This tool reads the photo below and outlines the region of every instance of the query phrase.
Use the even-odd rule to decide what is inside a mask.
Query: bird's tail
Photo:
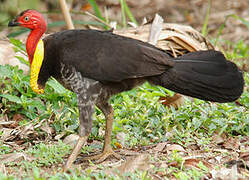
[[[176,92],[201,99],[206,100],[217,102],[230,102],[235,100],[239,98],[243,91],[244,81],[243,74],[237,67],[233,62],[227,61],[223,54],[220,52],[212,50],[206,51],[200,51],[186,54],[182,56],[175,59],[175,66],[159,76],[153,78],[152,83],[159,85]]]

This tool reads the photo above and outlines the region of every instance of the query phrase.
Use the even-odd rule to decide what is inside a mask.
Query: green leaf
[[[107,20],[103,17],[99,8],[95,0],[88,0],[89,4],[93,7],[95,14],[98,18],[105,22],[107,22]],[[109,29],[109,27],[105,25],[104,26],[105,29]]]
[[[102,15],[100,10],[95,0],[88,0],[88,1],[93,8],[96,16],[102,20],[105,21],[105,19]]]
[[[20,97],[12,95],[6,94],[0,94],[0,96],[7,99],[12,102],[14,102],[18,104],[21,104],[22,102],[20,98]]]
[[[64,94],[68,93],[68,90],[63,87],[60,83],[53,78],[51,78],[47,83],[47,85],[51,86],[55,91],[56,92],[60,94]]]
[[[249,28],[249,21],[248,21],[243,18],[238,16],[239,15],[232,14],[227,16],[230,17],[234,17],[232,18],[240,20],[243,24],[247,26],[248,30]]]
[[[24,58],[20,56],[15,56],[20,62],[24,64],[29,65],[29,61],[28,61]]]
[[[0,76],[1,76],[11,77],[12,76],[12,72],[9,67],[10,66],[4,66],[0,65]]]
[[[22,42],[20,40],[12,38],[10,38],[10,41],[14,46],[19,48],[20,50],[25,51],[26,51],[24,46]]]

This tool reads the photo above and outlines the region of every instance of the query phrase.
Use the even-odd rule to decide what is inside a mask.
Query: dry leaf
[[[216,135],[212,137],[212,142],[218,145],[220,145],[224,143],[224,138],[222,136]]]
[[[20,138],[23,139],[27,138],[28,136],[32,134],[37,135],[39,134],[34,130],[34,124],[33,126],[32,122],[31,122],[25,126],[21,127],[21,130],[16,133],[17,136],[18,134]]]
[[[148,42],[152,44],[152,45],[156,45],[159,38],[160,33],[161,33],[163,22],[163,18],[157,14],[156,14],[151,26],[150,30],[149,39],[148,37]]]
[[[136,156],[140,155],[140,153],[135,151],[124,149],[119,149],[119,153],[120,155],[129,156]]]
[[[237,150],[239,147],[239,143],[240,143],[238,138],[229,137],[223,144],[222,146],[226,149],[233,150]]]
[[[42,130],[48,134],[48,135],[52,135],[55,131],[52,127],[51,128],[46,120],[42,125],[41,127],[41,131]]]
[[[2,128],[2,130],[1,128],[2,134],[0,138],[1,140],[5,141],[9,139],[13,130],[13,129],[6,128]]]
[[[135,157],[129,158],[126,162],[122,164],[118,167],[114,169],[111,170],[112,173],[115,173],[115,170],[117,170],[122,174],[129,172],[130,173],[135,172],[137,170],[146,171],[151,168],[149,163],[150,159],[148,154],[141,154]]]
[[[182,152],[186,152],[184,148],[181,146],[177,144],[170,144],[172,145],[167,145],[167,149],[166,147],[167,151],[175,151]]]
[[[23,120],[24,119],[23,115],[22,115],[18,113],[14,114],[14,115],[12,119],[13,121],[17,121],[18,122]]]
[[[155,148],[151,149],[155,152],[162,152],[166,146],[167,144],[167,142],[161,142],[163,143],[158,143]]]
[[[64,143],[70,145],[70,146],[74,146],[79,138],[79,135],[73,134],[71,134],[66,137],[65,138],[63,141]]]
[[[172,161],[174,162],[170,162],[168,165],[168,166],[177,167],[178,167],[178,162],[177,161]]]
[[[27,160],[29,159],[26,154],[22,153],[12,153],[10,154],[5,154],[0,156],[0,162],[3,163],[17,162],[23,160]]]
[[[198,169],[200,169],[199,164],[201,161],[203,164],[203,165],[210,169],[212,169],[212,165],[206,161],[205,161],[198,159],[194,159],[190,158],[192,159],[187,159],[185,160],[183,165],[186,167],[190,168],[194,167]]]
[[[180,94],[176,93],[175,92],[174,96],[170,97],[168,96],[164,97],[160,97],[159,101],[163,102],[161,103],[169,107],[171,106],[175,108],[176,109],[177,109],[182,105],[184,104],[184,96]]]
[[[239,157],[245,161],[249,161],[249,152],[241,152]]]
[[[187,149],[193,151],[200,150],[200,146],[194,143],[190,143],[187,147]]]
[[[54,137],[55,140],[58,140],[62,138],[65,134],[64,132],[63,132],[59,134]]]

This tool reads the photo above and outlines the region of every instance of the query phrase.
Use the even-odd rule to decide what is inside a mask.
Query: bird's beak
[[[8,27],[19,26],[20,25],[19,21],[18,23],[16,19],[11,20],[8,24]]]

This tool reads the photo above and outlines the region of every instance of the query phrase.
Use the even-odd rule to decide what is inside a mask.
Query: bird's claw
[[[96,163],[100,163],[104,161],[109,157],[112,156],[116,158],[117,159],[121,159],[121,156],[117,153],[113,151],[111,147],[110,148],[104,149],[104,151],[99,154],[86,157],[83,158],[83,160],[95,160]]]

